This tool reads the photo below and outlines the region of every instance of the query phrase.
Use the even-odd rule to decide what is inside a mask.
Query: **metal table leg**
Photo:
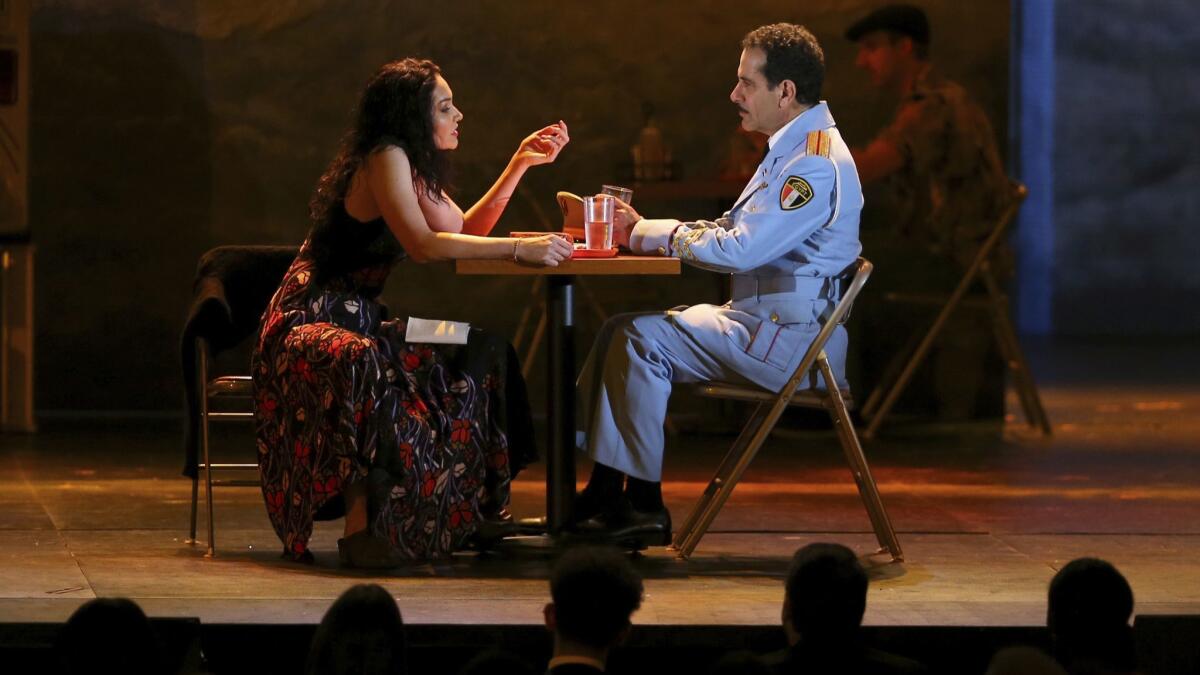
[[[549,428],[546,461],[547,526],[550,534],[558,534],[568,521],[575,496],[575,350],[573,292],[573,276],[553,276],[547,277],[548,343],[548,369],[547,416]]]

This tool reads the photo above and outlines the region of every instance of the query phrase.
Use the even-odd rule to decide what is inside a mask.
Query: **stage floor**
[[[1056,436],[1044,441],[1013,419],[1001,430],[985,425],[899,425],[865,448],[907,557],[899,564],[868,557],[872,580],[865,623],[873,625],[1036,626],[1044,623],[1046,583],[1062,564],[1081,555],[1104,557],[1122,569],[1134,588],[1138,614],[1200,613],[1200,384],[1195,350],[1188,341],[1130,344],[1061,342],[1030,348]],[[488,556],[462,555],[449,562],[374,575],[337,569],[336,543],[341,523],[319,523],[313,544],[316,566],[283,563],[256,487],[216,490],[218,557],[206,560],[203,547],[185,544],[191,482],[179,476],[180,436],[174,425],[143,423],[64,424],[60,420],[34,436],[0,435],[0,622],[62,622],[81,602],[96,596],[131,596],[153,616],[199,616],[204,623],[317,623],[333,598],[350,585],[369,580],[381,583],[398,598],[406,622],[416,624],[538,624],[548,595],[547,570],[555,549],[535,542],[507,546]],[[679,561],[660,548],[635,559],[646,579],[647,597],[634,623],[674,625],[778,625],[784,575],[792,552],[809,541],[843,542],[866,556],[875,548],[867,519],[832,433],[804,430],[774,436],[690,561]],[[665,496],[676,520],[683,520],[731,437],[680,435],[670,439]],[[543,495],[540,467],[523,474],[515,488],[514,509],[518,516],[538,514]]]

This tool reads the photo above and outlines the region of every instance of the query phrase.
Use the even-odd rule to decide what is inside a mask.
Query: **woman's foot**
[[[403,560],[394,554],[388,541],[374,536],[365,528],[338,540],[339,560],[342,566],[348,568],[371,569],[383,569],[392,568],[402,564]]]
[[[467,539],[466,548],[477,551],[487,551],[499,544],[503,539],[521,534],[521,527],[505,509],[504,514],[507,518],[498,519],[484,518],[478,522],[475,532]]]

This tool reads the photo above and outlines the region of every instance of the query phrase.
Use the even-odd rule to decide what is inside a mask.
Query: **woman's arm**
[[[528,240],[482,237],[442,231],[436,233],[427,222],[414,187],[411,166],[404,151],[396,147],[390,147],[372,154],[367,160],[366,175],[369,189],[382,216],[393,234],[404,249],[416,262],[474,258],[491,258],[500,259],[516,257],[519,261],[554,266],[571,254],[571,245],[561,238],[553,236]],[[453,204],[447,197],[446,203]]]
[[[547,126],[525,138],[495,183],[483,197],[463,215],[461,231],[466,234],[484,236],[490,233],[507,205],[526,170],[532,166],[553,162],[570,139],[565,122],[560,121],[556,124]]]

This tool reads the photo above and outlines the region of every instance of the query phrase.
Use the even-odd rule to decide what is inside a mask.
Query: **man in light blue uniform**
[[[723,306],[697,305],[666,312],[616,315],[603,326],[580,375],[581,446],[596,462],[590,482],[577,500],[574,520],[577,532],[653,544],[669,543],[671,519],[662,503],[660,484],[664,443],[663,426],[672,384],[713,380],[754,384],[776,391],[786,382],[838,299],[835,279],[860,253],[858,226],[863,200],[856,167],[825,103],[819,100],[825,60],[816,39],[802,26],[781,23],[757,28],[744,37],[737,84],[729,96],[738,108],[744,129],[768,134],[768,153],[732,209],[715,221],[646,220],[621,203],[614,228],[616,241],[641,254],[672,256],[699,267],[732,274],[732,299]],[[825,348],[836,373],[843,373],[847,336],[840,327]]]

